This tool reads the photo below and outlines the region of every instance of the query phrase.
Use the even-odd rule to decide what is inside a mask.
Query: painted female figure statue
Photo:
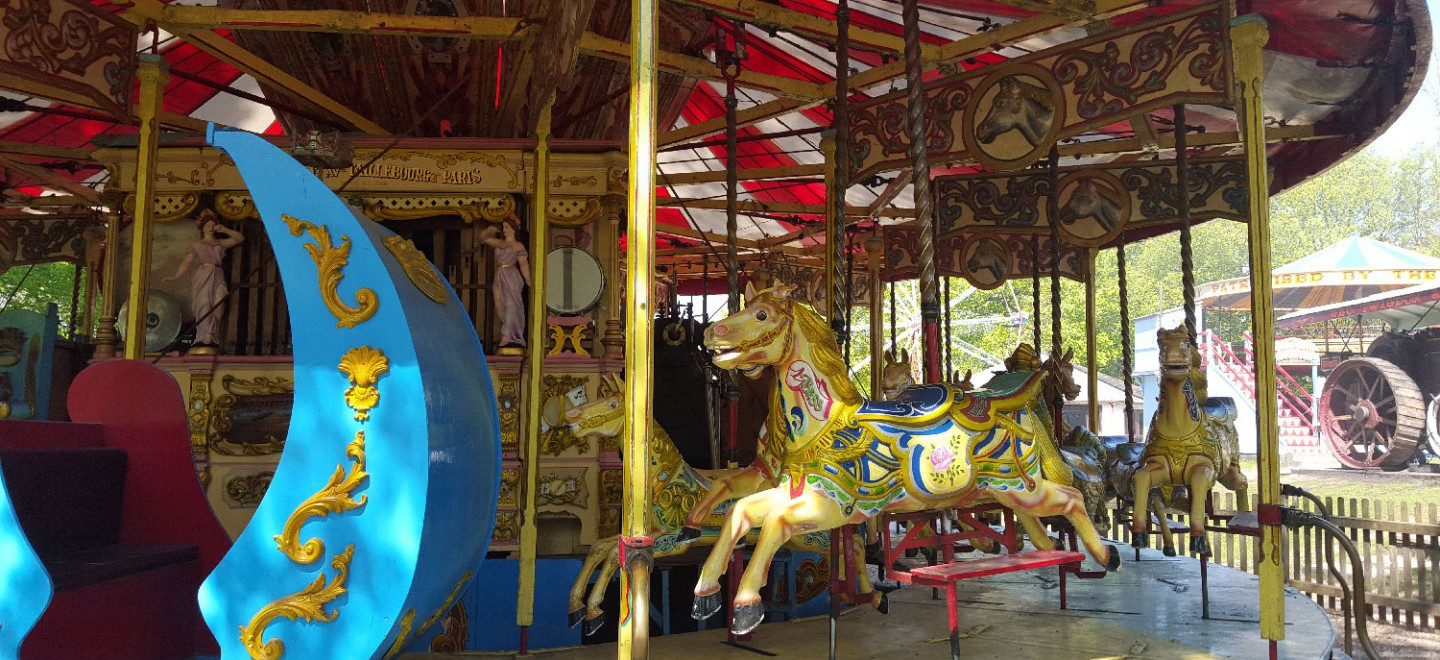
[[[204,349],[218,346],[218,330],[223,311],[221,303],[229,293],[221,266],[225,252],[244,241],[243,234],[221,225],[213,211],[207,209],[201,212],[195,221],[202,238],[191,244],[173,276],[165,278],[166,282],[178,280],[194,265],[195,271],[191,279],[191,308],[196,321],[194,347]]]
[[[525,346],[525,328],[526,324],[523,288],[530,285],[531,279],[530,268],[525,244],[517,238],[519,218],[512,214],[496,226],[487,227],[480,234],[480,240],[495,249],[496,270],[493,287],[496,305],[500,320],[500,348]],[[496,236],[497,231],[502,235]]]

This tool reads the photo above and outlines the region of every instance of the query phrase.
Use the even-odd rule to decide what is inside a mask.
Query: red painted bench
[[[959,626],[957,604],[956,583],[961,580],[1059,566],[1059,585],[1062,609],[1066,608],[1066,578],[1068,571],[1077,570],[1084,557],[1083,553],[1061,550],[1035,550],[974,560],[919,567],[908,572],[907,578],[912,584],[944,588],[946,592],[947,606],[949,617],[951,654],[952,660],[959,660]]]

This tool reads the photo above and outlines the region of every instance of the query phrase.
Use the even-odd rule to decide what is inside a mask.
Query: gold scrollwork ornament
[[[331,239],[328,227],[311,223],[282,213],[291,234],[298,237],[305,232],[316,242],[303,244],[317,267],[321,296],[327,308],[337,319],[337,328],[352,328],[374,316],[378,309],[378,296],[372,289],[362,287],[355,291],[356,304],[351,306],[342,301],[338,290],[351,249],[351,240],[345,235],[341,235],[341,244],[336,246]]]
[[[326,485],[299,505],[286,521],[281,533],[273,537],[279,550],[293,561],[302,564],[311,564],[325,553],[324,542],[316,536],[300,544],[299,535],[302,527],[312,517],[327,517],[332,513],[341,513],[358,508],[366,503],[368,497],[362,494],[357,499],[351,495],[369,475],[365,470],[364,430],[356,431],[355,439],[347,446],[346,453],[354,462],[347,476],[344,466],[338,466]]]
[[[423,634],[437,623],[451,607],[465,586],[473,578],[473,571],[467,571],[459,580],[443,603],[435,610],[434,614],[417,629],[412,628],[416,613],[414,609],[410,609],[404,614],[400,623],[400,633],[384,655],[382,660],[388,660],[398,654],[409,641]]]
[[[354,420],[363,422],[369,419],[369,411],[378,405],[380,396],[376,383],[389,370],[388,358],[382,350],[367,345],[353,348],[342,357],[338,367],[340,371],[348,377],[351,385],[345,392],[346,404],[355,411]]]
[[[331,566],[338,572],[327,584],[326,577],[323,573],[301,591],[278,599],[260,609],[245,626],[240,626],[240,639],[253,660],[277,660],[283,656],[285,651],[284,643],[279,637],[263,642],[264,629],[273,621],[280,618],[310,622],[332,622],[338,617],[339,609],[326,612],[325,606],[347,592],[345,585],[349,575],[349,566],[354,554],[355,545],[349,545],[343,552],[332,559]]]
[[[382,240],[384,244],[400,264],[413,285],[427,297],[435,302],[444,304],[448,298],[445,283],[433,265],[415,246],[411,240],[395,235]]]

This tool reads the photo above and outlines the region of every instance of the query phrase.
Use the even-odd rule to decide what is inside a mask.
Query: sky
[[[1430,67],[1420,93],[1392,127],[1368,147],[1369,152],[1392,157],[1402,155],[1420,142],[1433,142],[1440,133],[1440,81],[1439,60],[1432,56]],[[1440,0],[1426,0],[1431,14],[1432,30],[1435,22],[1440,16]],[[1436,42],[1432,34],[1432,43]]]

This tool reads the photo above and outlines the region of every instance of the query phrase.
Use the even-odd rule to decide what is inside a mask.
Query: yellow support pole
[[[1262,52],[1269,35],[1266,23],[1257,15],[1251,14],[1234,19],[1231,28],[1231,40],[1240,107],[1241,127],[1247,160],[1250,223],[1248,229],[1256,394],[1259,499],[1261,507],[1274,506],[1279,500],[1278,426],[1272,292],[1272,270],[1268,216],[1268,196],[1269,184],[1262,90],[1264,71]],[[1285,638],[1284,569],[1280,548],[1282,530],[1277,521],[1265,521],[1263,517],[1261,528],[1261,557],[1259,561],[1261,635],[1268,640],[1277,641]]]
[[[646,468],[649,462],[648,431],[652,416],[653,334],[652,280],[655,264],[655,200],[657,72],[656,68],[658,0],[632,0],[628,185],[627,324],[625,359],[626,369],[625,403],[627,420],[624,455],[624,487],[621,614],[618,635],[618,657],[623,660],[648,659],[649,586],[652,552],[645,518],[649,507]]]
[[[535,159],[535,186],[530,209],[532,238],[529,259],[531,270],[531,299],[527,347],[528,376],[525,395],[527,424],[525,451],[523,456],[525,471],[524,511],[520,534],[520,568],[517,600],[516,623],[523,628],[532,625],[534,617],[535,568],[537,539],[536,510],[539,452],[538,446],[542,401],[547,309],[545,305],[548,238],[547,190],[552,97],[548,99],[537,123]]]
[[[128,359],[143,359],[144,355],[147,314],[147,293],[150,264],[150,238],[154,215],[153,199],[155,195],[158,152],[159,124],[157,120],[161,107],[164,88],[169,79],[168,65],[162,57],[150,54],[138,54],[139,99],[136,110],[139,121],[139,142],[137,150],[137,161],[130,286],[127,301],[129,313],[125,321],[126,337],[124,356]]]
[[[1096,265],[1098,250],[1093,248],[1088,251],[1085,290],[1086,346],[1087,353],[1086,357],[1089,429],[1098,435],[1100,431],[1100,408],[1098,396],[1099,386],[1099,375],[1096,333]]]

